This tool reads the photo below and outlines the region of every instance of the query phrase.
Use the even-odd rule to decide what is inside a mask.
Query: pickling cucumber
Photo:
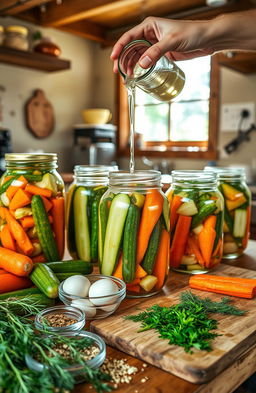
[[[93,261],[97,261],[98,257],[98,215],[99,201],[101,196],[96,194],[95,198],[92,203],[91,210],[91,221],[90,225],[91,229],[90,243],[91,251],[91,260]]]
[[[60,283],[58,279],[50,268],[46,264],[42,263],[36,263],[32,272],[29,277],[34,284],[48,297],[51,298],[56,298],[58,295],[58,287]]]
[[[105,239],[107,223],[109,214],[109,205],[113,199],[112,196],[108,196],[108,198],[105,198],[101,200],[99,206],[98,223],[99,227],[98,234],[98,253],[100,264],[101,266],[103,255],[104,243]]]
[[[150,238],[146,252],[141,265],[142,265],[143,269],[150,275],[152,274],[154,267],[157,254],[159,245],[162,226],[161,219],[159,219],[154,228],[150,237]]]
[[[200,209],[199,207],[199,212],[194,217],[193,215],[191,227],[192,229],[196,227],[204,221],[207,217],[215,212],[216,208],[216,204],[214,200],[208,199],[210,200],[205,200],[202,205]]]
[[[90,239],[89,226],[87,212],[88,194],[87,196],[86,188],[80,185],[76,190],[73,199],[74,218],[75,240],[77,251],[78,257],[84,260],[89,261],[91,260],[90,249]]]
[[[49,221],[47,213],[45,209],[43,201],[40,195],[34,195],[32,198],[31,206],[35,223],[35,225],[40,243],[44,254],[48,262],[54,261],[58,261],[60,259],[58,249],[54,237],[50,222]]]
[[[68,261],[56,262],[51,262],[47,264],[54,273],[66,273],[75,272],[78,274],[89,274],[92,272],[93,268],[92,264],[90,262],[81,260],[66,260]]]
[[[216,221],[216,225],[215,227],[216,235],[213,247],[213,251],[214,251],[218,244],[220,238],[221,238],[223,230],[223,216],[222,212],[220,212],[217,214]]]
[[[118,255],[126,218],[129,206],[130,206],[130,199],[127,194],[119,193],[113,198],[110,209],[109,214],[106,230],[106,234],[104,243],[103,256],[101,268],[101,273],[105,275],[111,275],[114,271]]]
[[[136,263],[137,239],[140,217],[140,208],[132,203],[129,207],[128,211],[124,230],[123,249],[123,257],[122,272],[123,278],[126,283],[133,281],[135,277]]]

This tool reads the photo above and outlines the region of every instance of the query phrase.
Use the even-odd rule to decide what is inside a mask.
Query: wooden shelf
[[[228,52],[226,53],[219,53],[217,54],[217,58],[219,65],[226,67],[241,73],[247,74],[256,72],[256,53],[254,52]]]
[[[70,69],[71,65],[70,61],[60,59],[55,57],[42,54],[34,52],[30,52],[17,50],[5,47],[0,47],[0,63],[2,63],[33,69],[48,72],[54,72],[59,71],[66,70]]]

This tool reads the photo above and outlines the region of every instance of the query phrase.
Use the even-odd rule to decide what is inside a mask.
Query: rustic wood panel
[[[254,52],[229,52],[229,55],[224,53],[218,53],[216,56],[219,65],[220,65],[238,72],[245,74],[256,73],[256,53]]]
[[[6,15],[4,14],[13,15],[17,15],[17,14],[28,10],[34,7],[51,2],[52,0],[27,0],[23,1],[13,0],[1,0],[0,9],[0,15]]]
[[[87,20],[80,20],[78,21],[61,26],[60,25],[58,29],[68,32],[72,34],[77,35],[90,40],[102,43],[106,45],[110,45],[114,43],[111,40],[106,38],[105,29],[105,27],[95,23],[93,23]]]
[[[123,315],[134,314],[156,303],[163,306],[177,303],[179,298],[180,292],[187,289],[188,277],[177,273],[172,273],[168,284],[163,292],[154,298],[148,299],[127,301],[116,315],[105,320],[94,321],[91,325],[92,330],[104,337],[108,344],[134,356],[144,360],[162,369],[193,383],[204,383],[211,380],[229,366],[244,352],[256,344],[256,333],[255,316],[256,306],[254,301],[242,299],[235,299],[235,304],[241,308],[248,310],[248,313],[244,317],[224,316],[216,316],[219,322],[219,327],[218,332],[222,335],[216,338],[213,344],[213,351],[208,353],[195,350],[193,355],[185,353],[183,349],[175,346],[168,346],[167,342],[159,339],[157,334],[153,331],[149,331],[138,334],[139,323],[128,321],[123,319]],[[225,265],[221,265],[216,271],[216,274],[230,275],[251,278],[256,278],[256,273],[252,271]],[[213,299],[220,299],[221,296],[216,294],[208,294]],[[205,296],[204,292],[194,291],[198,294]]]

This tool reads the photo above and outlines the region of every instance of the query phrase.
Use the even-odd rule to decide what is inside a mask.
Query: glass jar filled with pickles
[[[70,187],[67,195],[66,212],[67,234],[67,243],[69,252],[74,259],[82,259],[91,262],[98,262],[98,213],[99,203],[102,196],[106,191],[108,186],[108,176],[110,171],[118,169],[114,166],[103,166],[97,165],[93,166],[77,165],[74,169],[74,181]]]
[[[0,183],[0,236],[2,248],[3,247],[31,257],[34,262],[44,262],[57,261],[63,259],[64,247],[64,184],[60,176],[56,171],[57,165],[57,154],[17,153],[5,154],[6,166],[6,171],[1,178]]]
[[[173,171],[171,189],[167,191],[170,204],[170,226],[171,234],[170,265],[173,269],[188,273],[205,273],[212,269],[221,261],[223,244],[223,228],[224,206],[223,198],[217,187],[217,181],[216,174],[202,171],[191,171]]]
[[[205,171],[214,171],[217,175],[220,190],[224,198],[225,204],[224,225],[223,232],[224,230],[224,235],[223,258],[232,259],[236,258],[243,253],[247,246],[250,233],[251,205],[251,193],[247,185],[246,186],[245,172],[243,168],[215,167],[206,167]]]
[[[120,278],[126,283],[127,293],[130,297],[150,296],[160,291],[164,285],[168,274],[169,256],[169,229],[170,223],[169,204],[167,199],[161,190],[161,174],[157,171],[138,171],[132,172],[110,172],[109,190],[102,197],[99,208],[99,250],[100,270],[102,274]]]

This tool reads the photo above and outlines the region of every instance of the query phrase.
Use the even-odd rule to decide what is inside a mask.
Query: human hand
[[[114,62],[114,72],[118,72],[118,65],[117,67],[118,58],[124,46],[128,44],[130,41],[138,39],[145,39],[151,42],[153,45],[143,53],[138,61],[139,65],[143,68],[148,68],[155,64],[159,58],[165,55],[171,60],[185,60],[201,56],[212,54],[215,50],[206,47],[210,21],[173,20],[161,18],[148,17],[141,23],[125,33],[121,37],[114,46],[111,54],[111,58]]]

